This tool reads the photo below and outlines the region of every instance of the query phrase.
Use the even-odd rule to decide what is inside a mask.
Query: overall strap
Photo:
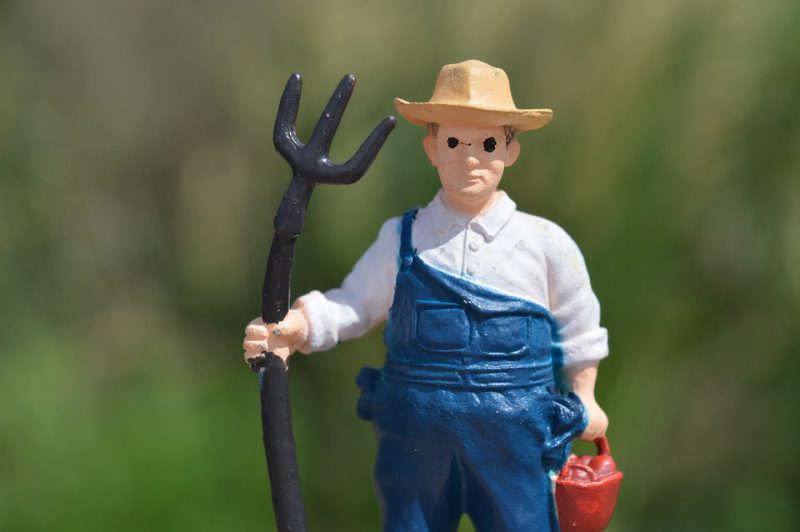
[[[412,228],[414,220],[416,217],[418,209],[414,208],[405,212],[402,218],[401,227],[400,257],[402,263],[410,263],[410,259],[415,255],[415,251],[412,245]]]

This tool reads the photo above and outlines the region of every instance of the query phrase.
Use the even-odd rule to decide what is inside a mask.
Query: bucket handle
[[[594,442],[596,446],[598,455],[610,455],[610,446],[607,437],[603,435],[603,437],[595,439]]]

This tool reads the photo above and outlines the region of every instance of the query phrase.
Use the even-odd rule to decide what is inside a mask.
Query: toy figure
[[[515,162],[521,150],[515,134],[544,127],[553,115],[549,109],[516,109],[505,72],[476,60],[442,67],[431,100],[420,104],[396,99],[396,108],[410,123],[428,128],[422,146],[439,175],[442,188],[429,205],[385,222],[376,239],[338,289],[302,295],[280,324],[266,326],[257,318],[246,328],[245,359],[252,360],[269,350],[285,360],[296,350],[307,353],[329,349],[341,341],[359,336],[385,320],[386,361],[383,369],[364,368],[356,379],[363,392],[358,404],[358,416],[374,422],[379,445],[375,476],[386,531],[454,531],[462,514],[467,513],[479,531],[559,530],[550,478],[565,464],[573,437],[592,440],[604,435],[608,420],[593,396],[598,362],[608,354],[607,333],[599,324],[600,311],[580,251],[568,235],[553,222],[517,211],[514,202],[498,188],[504,169]]]

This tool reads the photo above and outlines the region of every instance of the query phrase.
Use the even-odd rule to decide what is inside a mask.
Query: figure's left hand
[[[586,430],[578,437],[585,441],[592,441],[605,435],[608,425],[608,417],[596,402],[594,393],[599,361],[591,361],[587,363],[577,364],[566,369],[566,376],[572,390],[580,399],[586,411],[588,419]]]
[[[583,433],[578,437],[585,441],[593,441],[604,436],[608,427],[608,417],[602,409],[593,398],[587,399],[582,397],[581,399],[588,416],[588,421],[587,426]]]

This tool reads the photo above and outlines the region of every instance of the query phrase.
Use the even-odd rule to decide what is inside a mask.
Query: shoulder
[[[385,221],[382,225],[379,231],[378,239],[384,238],[388,238],[393,235],[398,237],[400,229],[403,216],[395,216]]]
[[[527,234],[544,253],[549,263],[563,263],[582,264],[584,259],[576,242],[560,225],[548,219],[519,211],[516,211],[510,222],[515,225],[513,230],[522,234]]]
[[[407,214],[415,211],[415,216],[413,222],[413,231],[416,238],[421,228],[426,229],[432,224],[430,209],[427,207],[418,207],[409,209],[399,216],[395,216],[385,221],[382,225],[380,229],[375,243],[382,248],[390,248],[395,251],[399,245],[402,231],[403,221]]]
[[[511,220],[514,230],[524,230],[529,234],[542,242],[542,244],[553,245],[557,247],[570,246],[578,246],[568,233],[560,226],[556,223],[545,218],[520,211],[515,211],[514,215]]]
[[[399,248],[400,236],[399,237],[400,217],[393,217],[383,223],[376,238],[360,258],[354,269],[362,270],[365,268],[375,274],[375,272],[384,271],[391,265],[395,264]]]
[[[380,228],[375,244],[383,249],[395,249],[399,243],[400,239],[400,232],[402,223],[402,216],[395,216],[385,221]]]

